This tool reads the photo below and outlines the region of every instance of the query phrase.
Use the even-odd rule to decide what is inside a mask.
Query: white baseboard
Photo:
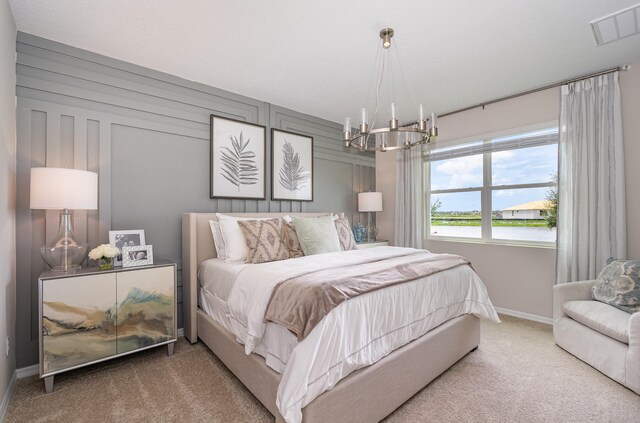
[[[504,308],[500,307],[495,307],[496,311],[499,313],[507,315],[537,322],[545,324],[552,325],[554,320],[551,318],[541,316],[509,309]]]
[[[16,374],[18,379],[22,379],[28,377],[39,374],[39,365],[37,364],[35,365],[29,366],[17,369],[16,370]]]
[[[0,422],[4,421],[5,414],[9,404],[13,391],[15,387],[17,377],[15,371],[8,386],[1,404],[0,405]]]
[[[183,337],[184,335],[184,328],[179,328],[177,332],[177,336],[179,337]]]

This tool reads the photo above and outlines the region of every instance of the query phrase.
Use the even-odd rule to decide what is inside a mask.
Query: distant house
[[[544,219],[549,208],[546,200],[538,200],[510,207],[502,210],[502,219]]]

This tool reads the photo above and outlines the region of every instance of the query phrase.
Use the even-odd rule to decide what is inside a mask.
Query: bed
[[[274,416],[277,422],[300,422],[310,423],[344,421],[355,422],[373,422],[381,420],[456,362],[478,346],[480,341],[480,318],[473,314],[451,315],[422,328],[427,331],[414,339],[380,358],[362,358],[373,362],[365,366],[351,358],[333,374],[328,371],[322,379],[322,386],[307,385],[304,381],[315,377],[314,384],[319,378],[313,375],[328,365],[320,360],[307,366],[306,357],[320,352],[313,342],[326,344],[318,333],[329,333],[339,337],[342,326],[333,316],[339,310],[361,310],[358,301],[379,301],[369,293],[345,302],[326,316],[303,342],[293,341],[276,328],[270,332],[277,334],[271,348],[279,347],[281,352],[270,354],[268,346],[260,353],[259,342],[252,342],[226,323],[223,314],[233,314],[233,295],[229,294],[232,312],[215,313],[216,305],[209,300],[212,288],[199,282],[198,271],[212,265],[210,273],[224,273],[222,265],[216,263],[216,251],[209,223],[216,213],[187,213],[183,215],[182,228],[184,331],[188,340],[193,343],[202,340],[212,351]],[[401,256],[408,253],[394,247],[383,247],[391,250],[349,252],[324,254],[321,261],[315,256],[296,258],[298,267],[328,267],[318,262],[330,260],[353,260],[372,263],[382,254]],[[475,296],[471,302],[473,313],[497,321],[497,315],[486,295],[484,286],[481,282],[473,288]],[[237,285],[228,289],[238,296],[242,282],[252,289],[258,286],[244,270],[244,279],[238,277]],[[286,213],[266,213],[258,214],[226,213],[231,216],[265,218],[282,217]],[[290,398],[295,397],[299,385],[306,389],[294,407],[287,405]],[[295,213],[302,217],[317,217],[327,213]],[[397,287],[397,295],[408,295],[402,291],[416,287]],[[468,266],[460,266],[459,273],[472,272]],[[285,355],[285,362],[278,366],[279,356]],[[306,352],[311,344],[314,348],[311,353]],[[337,347],[342,354],[350,355]]]

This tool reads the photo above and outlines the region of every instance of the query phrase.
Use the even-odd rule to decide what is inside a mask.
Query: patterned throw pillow
[[[347,217],[342,217],[334,221],[336,228],[341,247],[343,251],[353,250],[357,249],[355,239],[352,231],[350,225],[349,221]]]
[[[592,289],[593,297],[595,300],[603,302],[627,312],[631,313],[640,312],[640,261],[636,260],[615,260],[612,258],[608,259],[595,284]]]
[[[285,221],[282,226],[284,236],[288,249],[289,257],[292,258],[300,257],[304,256],[300,242],[296,232],[295,228],[292,223],[288,223]]]
[[[267,220],[249,220],[237,222],[244,235],[248,250],[246,263],[254,263],[254,264],[281,260],[289,258],[287,246],[283,238],[282,229],[282,223],[280,219],[269,219]]]

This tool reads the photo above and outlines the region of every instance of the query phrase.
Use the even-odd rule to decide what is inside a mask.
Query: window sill
[[[519,241],[515,240],[502,240],[496,239],[488,240],[477,238],[449,237],[441,236],[427,236],[425,241],[438,241],[451,242],[475,244],[507,246],[517,247],[534,248],[551,249],[556,250],[556,243],[554,242]]]

